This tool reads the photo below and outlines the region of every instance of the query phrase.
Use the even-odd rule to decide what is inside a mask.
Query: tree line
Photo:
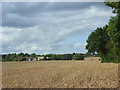
[[[2,57],[2,61],[26,61],[26,58],[31,58],[44,57],[43,61],[44,60],[84,60],[84,57],[89,57],[93,56],[94,55],[93,54],[87,53],[86,54],[80,53],[76,53],[68,54],[70,53],[66,54],[50,54],[42,55],[38,55],[34,53],[30,54],[26,53],[17,53],[19,54],[14,53],[10,54],[11,53],[7,54],[3,54]],[[99,56],[96,54],[94,54],[95,56]]]
[[[120,60],[120,1],[118,2],[105,2],[105,5],[111,7],[112,7],[113,11],[112,12],[116,14],[115,16],[111,16],[110,20],[109,20],[108,24],[103,27],[97,27],[97,29],[90,34],[87,41],[86,49],[87,49],[89,53],[93,53],[93,55],[96,51],[98,53],[102,60],[100,61],[103,62],[111,62],[118,63]]]

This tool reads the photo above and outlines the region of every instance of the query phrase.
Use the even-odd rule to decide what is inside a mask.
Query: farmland
[[[2,65],[2,84],[3,88],[103,88],[117,88],[118,86],[118,64],[112,63],[101,63],[101,60],[100,62],[99,57],[93,57],[89,58],[85,58],[85,60],[83,61],[61,61],[63,60],[58,61],[52,60],[54,61],[35,61],[11,62],[3,62]]]

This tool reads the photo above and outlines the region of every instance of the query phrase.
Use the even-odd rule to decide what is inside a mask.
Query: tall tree
[[[88,38],[87,42],[86,49],[88,49],[88,52],[93,53],[98,52],[98,53],[101,57],[103,62],[107,61],[108,62],[119,62],[120,60],[120,1],[118,2],[105,2],[106,5],[112,7],[113,9],[113,11],[111,11],[117,15],[113,17],[111,17],[111,19],[109,21],[108,26],[107,24],[104,28],[103,26],[103,30],[102,28],[98,28],[93,32],[92,32]],[[109,1],[111,0],[107,0]]]
[[[113,51],[110,49],[114,46],[111,44],[110,36],[109,38],[107,30],[108,26],[106,24],[102,29],[101,27],[96,29],[96,30],[92,32],[88,38],[87,42],[86,49],[88,49],[88,52],[94,54],[95,54],[96,51],[102,59],[102,62],[113,62],[114,60],[113,61],[114,57],[114,56],[111,51]]]
[[[113,9],[113,11],[111,11],[117,15],[113,17],[111,17],[110,21],[109,19],[109,24],[107,29],[109,37],[111,38],[111,43],[112,41],[113,46],[112,50],[113,52],[116,56],[117,57],[116,62],[119,62],[120,60],[120,1],[118,2],[105,2],[106,5],[112,7]]]
[[[96,51],[97,53],[100,52],[104,52],[105,55],[106,51],[106,50],[104,46],[105,46],[109,39],[108,35],[107,34],[107,30],[106,32],[107,24],[105,27],[101,28],[101,27],[96,29],[96,30],[92,32],[88,38],[86,48],[86,50],[87,48],[89,53],[93,53],[93,55]]]

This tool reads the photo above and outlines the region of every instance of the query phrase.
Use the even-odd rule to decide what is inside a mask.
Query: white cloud
[[[88,50],[85,50],[86,43],[75,43],[73,46],[75,51],[80,52],[84,52],[84,53]]]
[[[58,11],[56,10],[49,12],[51,11],[45,11],[45,12],[38,9],[39,10],[31,11],[29,10],[28,12],[26,9],[25,16],[21,9],[25,10],[23,8],[23,7],[20,8],[16,6],[12,5],[11,8],[12,10],[5,11],[4,13],[7,12],[4,17],[3,19],[4,23],[6,23],[3,28],[2,37],[3,42],[2,44],[3,48],[3,52],[7,53],[12,52],[27,52],[31,53],[33,52],[41,54],[48,53],[62,53],[75,52],[82,51],[80,52],[85,52],[85,42],[81,41],[83,44],[78,42],[76,43],[72,43],[66,42],[67,37],[68,38],[71,38],[77,36],[81,37],[86,35],[90,34],[90,32],[94,30],[99,26],[103,26],[108,22],[109,18],[112,14],[110,9],[106,10],[103,9],[104,5],[102,8],[98,7],[95,5],[88,8],[70,9],[69,10],[65,9],[59,10],[61,8],[59,5]],[[27,8],[29,9],[31,5],[33,5],[33,8],[37,8],[34,6],[38,4],[26,4],[29,6]],[[47,5],[45,8],[41,8],[44,9],[48,8],[47,7]],[[48,5],[49,8],[52,5]],[[86,39],[88,38],[84,38],[84,40]]]
[[[85,46],[81,43],[77,43],[72,47],[76,48],[80,48],[81,46]]]

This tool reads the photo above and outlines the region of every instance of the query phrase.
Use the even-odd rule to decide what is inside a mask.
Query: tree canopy
[[[112,16],[108,23],[108,25],[106,25],[102,28],[101,26],[99,29],[99,27],[94,31],[92,32],[88,38],[86,48],[87,49],[89,53],[93,53],[97,52],[102,59],[102,62],[119,62],[120,60],[120,1],[118,2],[105,2],[105,5],[109,6],[113,8],[113,11],[111,11],[117,15],[113,17]]]

